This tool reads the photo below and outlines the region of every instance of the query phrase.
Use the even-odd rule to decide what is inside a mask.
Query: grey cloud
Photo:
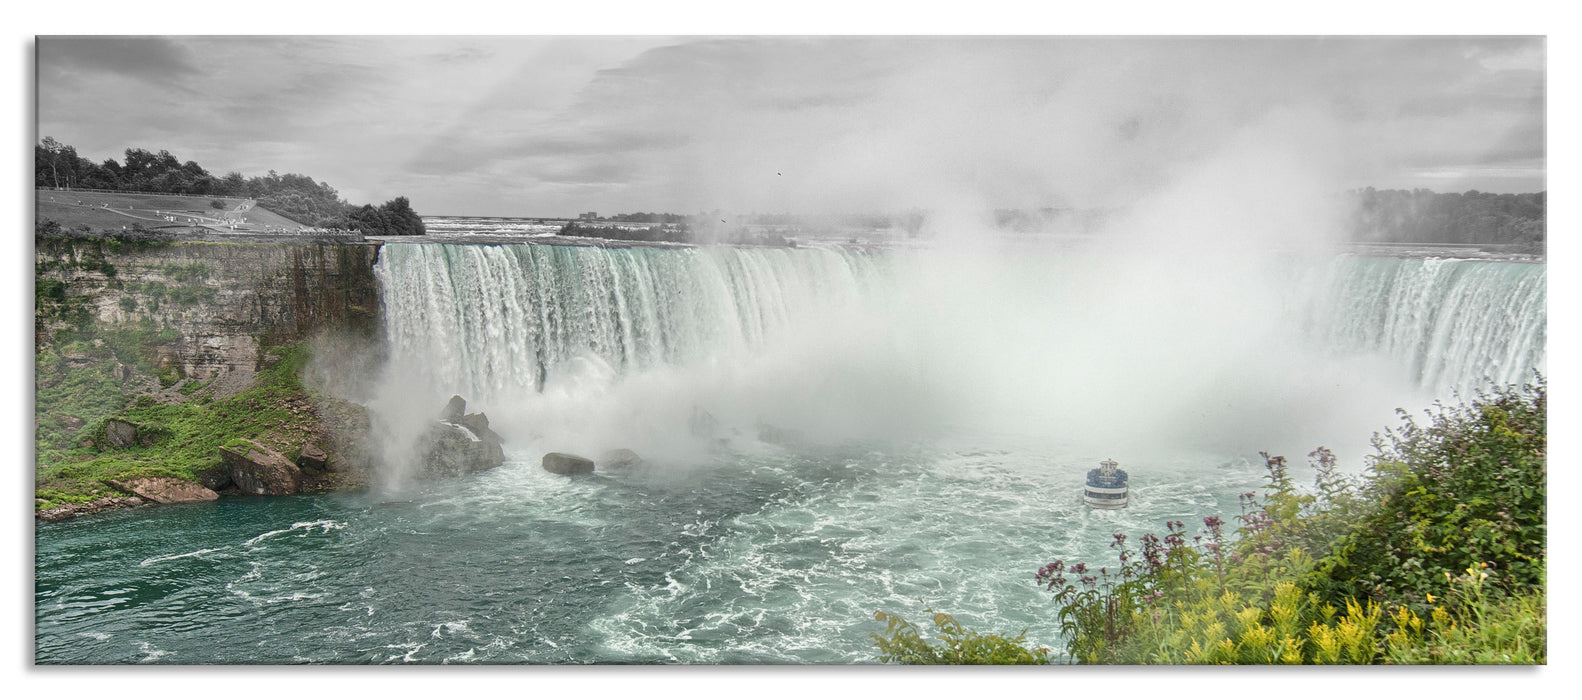
[[[557,161],[548,163],[533,169],[533,177],[543,182],[562,184],[614,184],[627,182],[630,177],[630,170],[614,159],[591,159],[576,161]]]
[[[202,73],[195,55],[185,46],[173,39],[161,37],[40,37],[37,43],[41,85],[58,81],[68,81],[80,74],[109,74],[187,90],[186,81]]]
[[[622,182],[631,196],[661,194],[677,209],[698,206],[789,208],[906,206],[951,197],[994,205],[1042,204],[1135,196],[1157,188],[1225,148],[1248,148],[1248,129],[1257,148],[1292,148],[1328,168],[1382,174],[1431,167],[1466,167],[1543,156],[1543,80],[1541,40],[1519,37],[776,37],[699,39],[652,49],[595,74],[566,109],[522,124],[497,114],[504,128],[473,134],[465,131],[415,161],[422,169],[481,169],[565,183]]]
[[[571,131],[563,134],[534,136],[509,145],[502,153],[511,157],[550,155],[596,156],[603,155],[618,157],[622,154],[672,148],[685,145],[691,138],[689,134],[646,129],[637,124],[631,127],[602,129],[591,132]]]
[[[432,53],[425,56],[426,60],[448,63],[473,63],[485,60],[493,56],[493,53],[484,49],[475,47],[461,47],[447,51]]]
[[[1501,165],[1544,157],[1544,44],[1533,37],[782,37],[627,38],[376,37],[210,38],[180,39],[40,39],[40,123],[121,135],[103,142],[233,154],[209,168],[265,162],[254,145],[290,142],[297,162],[269,166],[330,177],[333,163],[379,164],[385,171],[330,180],[347,191],[386,175],[417,183],[473,178],[503,185],[498,200],[544,189],[570,210],[610,207],[613,200],[681,210],[714,206],[768,209],[911,206],[951,198],[998,207],[1145,195],[1229,148],[1295,149],[1300,156],[1364,179],[1417,170]],[[109,102],[127,104],[113,118],[81,116]],[[202,93],[146,90],[158,78]]]

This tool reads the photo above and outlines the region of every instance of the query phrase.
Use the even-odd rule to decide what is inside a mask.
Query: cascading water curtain
[[[1395,360],[1413,383],[1442,397],[1454,393],[1467,395],[1489,384],[1521,383],[1533,379],[1533,370],[1544,371],[1547,358],[1546,264],[1435,259],[1339,258],[1329,267],[1325,287],[1310,297],[1312,326],[1319,336],[1342,351],[1381,352]]]
[[[607,248],[577,246],[393,244],[384,246],[376,270],[384,291],[387,336],[393,360],[417,371],[436,393],[456,391],[479,401],[541,390],[559,368],[576,361],[601,363],[621,375],[664,364],[679,365],[752,350],[775,337],[863,297],[880,271],[874,256],[810,250]]]
[[[875,296],[899,291],[894,265],[906,265],[907,253],[876,254],[797,249],[595,247],[544,245],[461,245],[400,243],[383,246],[376,272],[383,286],[390,357],[435,393],[459,392],[479,402],[536,392],[575,363],[594,363],[619,376],[662,365],[677,366],[751,353],[787,333],[810,328]],[[1333,353],[1383,354],[1399,367],[1406,381],[1441,396],[1474,391],[1488,383],[1524,382],[1546,365],[1546,266],[1541,264],[1455,260],[1340,257],[1323,264],[1293,262],[1297,304],[1290,320]]]

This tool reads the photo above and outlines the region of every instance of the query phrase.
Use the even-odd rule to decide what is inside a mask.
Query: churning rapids
[[[1237,495],[1262,485],[1259,449],[1299,456],[1322,444],[1360,470],[1371,433],[1396,424],[1394,414],[1494,382],[1521,382],[1546,365],[1546,266],[1520,262],[1292,255],[1114,257],[1078,251],[1000,250],[952,251],[599,247],[387,243],[375,268],[383,287],[389,355],[383,377],[362,396],[393,432],[432,416],[454,392],[488,414],[508,443],[504,466],[447,482],[410,480],[396,439],[380,487],[368,492],[253,499],[132,510],[36,527],[36,660],[40,663],[872,663],[875,609],[921,620],[925,606],[953,613],[968,625],[1058,647],[1053,602],[1031,579],[1038,565],[1057,558],[1110,564],[1109,535],[1237,512]],[[1125,511],[1088,511],[1080,501],[1082,474],[1108,456],[1132,473],[1133,503]],[[616,447],[637,450],[645,466],[569,479],[538,468],[546,451],[596,454]]]

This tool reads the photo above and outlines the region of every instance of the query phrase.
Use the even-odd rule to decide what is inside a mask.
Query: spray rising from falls
[[[558,439],[553,448],[600,450],[622,445],[660,451],[696,426],[698,415],[750,432],[767,424],[823,440],[928,436],[959,427],[1047,435],[1093,446],[1156,440],[1161,450],[1189,441],[1254,450],[1278,439],[1331,441],[1341,428],[1365,436],[1385,425],[1394,409],[1496,382],[1523,381],[1545,364],[1545,272],[1543,264],[1360,258],[1288,259],[1209,271],[1200,266],[1072,252],[977,256],[911,251],[877,253],[800,249],[681,249],[519,245],[400,244],[385,245],[376,271],[383,284],[392,389],[424,409],[458,392],[519,432]]]

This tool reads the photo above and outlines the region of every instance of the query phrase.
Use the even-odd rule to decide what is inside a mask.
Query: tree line
[[[1515,194],[1497,194],[1472,190],[1462,193],[1437,193],[1426,189],[1398,190],[1368,188],[1347,192],[1353,201],[1350,227],[1354,240],[1369,242],[1449,243],[1454,244],[1523,244],[1542,247],[1546,240],[1546,192]]]
[[[264,208],[302,224],[322,228],[356,230],[369,235],[424,235],[425,228],[419,215],[412,210],[406,197],[397,197],[379,206],[348,204],[331,185],[302,174],[289,173],[282,175],[271,169],[266,176],[246,177],[235,171],[217,177],[192,160],[182,162],[166,150],[154,152],[139,148],[126,148],[124,163],[109,158],[99,164],[78,155],[75,148],[47,136],[35,147],[35,187],[147,192],[254,199]]]

